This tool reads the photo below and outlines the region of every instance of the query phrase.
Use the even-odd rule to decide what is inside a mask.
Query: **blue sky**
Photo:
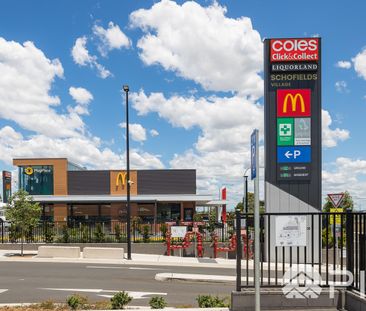
[[[49,156],[66,157],[90,168],[124,168],[124,99],[121,92],[122,85],[126,83],[130,86],[130,116],[132,140],[132,168],[197,168],[199,192],[217,194],[219,186],[228,185],[228,194],[232,207],[242,194],[242,173],[249,163],[249,134],[255,126],[263,131],[262,39],[272,37],[322,36],[323,171],[323,193],[350,190],[362,206],[366,195],[366,159],[364,139],[364,123],[366,112],[366,43],[364,14],[366,5],[363,1],[338,2],[332,1],[307,1],[305,6],[297,1],[200,1],[194,2],[176,1],[2,1],[0,12],[0,125],[0,169],[14,170],[11,164],[12,157]]]

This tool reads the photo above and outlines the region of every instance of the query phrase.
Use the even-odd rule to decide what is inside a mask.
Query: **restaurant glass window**
[[[158,203],[157,218],[158,222],[167,222],[176,221],[181,219],[181,207],[180,203]]]
[[[42,207],[42,211],[41,220],[44,221],[49,222],[53,222],[54,218],[54,208],[53,204],[44,204],[40,207]]]
[[[154,223],[155,214],[154,212],[155,208],[155,204],[138,204],[138,215],[142,220],[143,223]]]
[[[193,221],[193,208],[187,208],[185,209],[184,210],[184,221]]]
[[[110,212],[111,208],[110,204],[73,204],[69,205],[69,209],[68,218],[69,222],[73,223],[84,222],[96,223],[97,222],[110,222],[111,218]]]
[[[54,195],[53,180],[53,166],[44,165],[42,166],[19,166],[19,188],[25,190],[31,195]]]

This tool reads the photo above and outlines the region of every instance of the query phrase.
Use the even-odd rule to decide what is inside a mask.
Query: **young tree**
[[[24,242],[24,238],[26,234],[30,229],[38,224],[41,214],[41,208],[38,203],[34,202],[32,197],[24,190],[18,190],[10,199],[5,209],[5,213],[6,217],[11,223],[13,225],[20,230],[21,244],[21,256],[23,256]]]

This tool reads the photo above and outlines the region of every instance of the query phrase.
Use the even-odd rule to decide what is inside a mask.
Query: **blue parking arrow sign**
[[[303,146],[299,147],[277,147],[277,162],[280,163],[310,163],[311,161],[311,147],[309,146]]]
[[[257,172],[257,165],[256,156],[258,151],[257,148],[258,148],[257,143],[257,139],[258,131],[256,128],[251,135],[251,178],[252,180],[256,178]]]

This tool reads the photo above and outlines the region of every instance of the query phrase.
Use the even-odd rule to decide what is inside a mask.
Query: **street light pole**
[[[131,217],[130,196],[130,173],[129,152],[129,121],[128,100],[129,85],[124,85],[123,88],[126,98],[126,156],[127,178],[127,251],[128,255],[126,259],[131,260]]]

